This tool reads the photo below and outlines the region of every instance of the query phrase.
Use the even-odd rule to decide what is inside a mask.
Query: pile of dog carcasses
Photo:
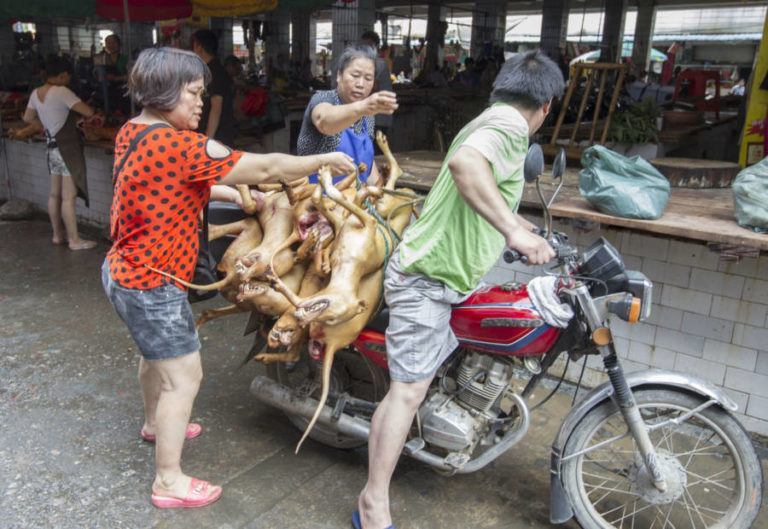
[[[295,362],[305,349],[313,360],[322,361],[322,388],[317,411],[298,445],[297,451],[313,426],[327,398],[334,353],[352,343],[380,306],[384,268],[402,233],[412,218],[416,195],[410,190],[394,188],[402,172],[390,150],[385,136],[378,131],[376,139],[389,166],[381,173],[386,182],[383,188],[359,184],[357,171],[333,185],[329,168],[321,168],[318,174],[319,184],[309,184],[307,178],[289,183],[259,186],[265,198],[256,204],[247,186],[238,186],[244,210],[249,216],[233,224],[209,226],[210,240],[226,235],[237,235],[217,266],[223,278],[215,284],[203,286],[180,283],[199,290],[218,290],[233,305],[223,308],[204,311],[198,320],[198,326],[214,318],[239,312],[253,311],[262,316],[262,333],[267,336],[267,347],[255,356],[255,360]]]

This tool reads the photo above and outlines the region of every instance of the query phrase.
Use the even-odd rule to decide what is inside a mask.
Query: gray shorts
[[[102,267],[102,282],[106,293],[115,310],[128,328],[143,357],[148,360],[160,360],[180,357],[200,350],[201,345],[198,336],[190,304],[187,299],[187,293],[172,284],[165,285],[147,290],[128,289],[121,286],[112,280],[106,259]]]
[[[51,174],[56,174],[64,176],[71,176],[71,175],[64,161],[58,148],[56,147],[48,147],[47,152],[47,160],[49,172]]]
[[[386,345],[389,370],[391,379],[400,382],[414,382],[433,377],[440,366],[459,344],[450,326],[452,306],[465,300],[470,295],[464,295],[452,289],[441,282],[420,274],[414,274],[401,271],[399,260],[399,252],[395,251],[385,272],[384,287],[384,296],[390,312],[389,324],[386,333]]]

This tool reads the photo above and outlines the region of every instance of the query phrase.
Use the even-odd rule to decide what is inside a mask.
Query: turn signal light
[[[633,324],[640,321],[642,313],[642,300],[627,293],[624,297],[618,300],[609,302],[607,307],[609,312],[617,316],[623,320]]]
[[[627,321],[632,324],[639,322],[641,313],[641,308],[642,304],[639,298],[634,297],[631,299],[628,317]]]

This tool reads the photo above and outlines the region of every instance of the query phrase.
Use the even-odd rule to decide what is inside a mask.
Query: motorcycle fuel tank
[[[483,286],[474,292],[467,300],[452,309],[451,326],[462,346],[492,353],[514,356],[526,356],[541,355],[548,351],[559,336],[560,330],[546,324],[532,305],[525,285],[517,284]]]

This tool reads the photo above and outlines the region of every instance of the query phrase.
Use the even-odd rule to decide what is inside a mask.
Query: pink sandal
[[[203,429],[201,425],[197,423],[189,423],[186,430],[185,435],[185,439],[193,439],[197,437],[202,433]],[[153,444],[156,440],[156,436],[153,434],[146,434],[143,428],[140,432],[140,437],[145,441]]]
[[[223,490],[221,486],[214,486],[207,482],[196,478],[192,478],[188,492],[185,498],[178,498],[158,495],[153,492],[151,496],[151,501],[154,506],[161,509],[186,508],[192,508],[205,506],[217,501],[220,497]]]

